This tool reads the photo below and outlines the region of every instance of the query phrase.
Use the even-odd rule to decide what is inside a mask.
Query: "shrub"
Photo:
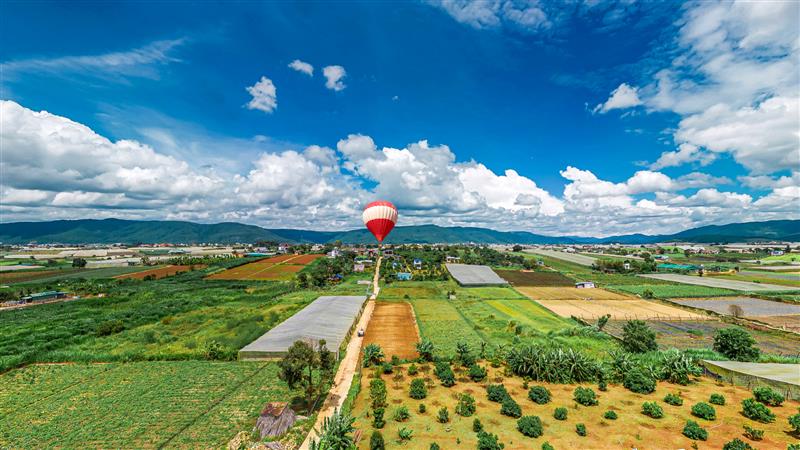
[[[424,380],[419,378],[415,378],[410,385],[409,396],[414,399],[420,400],[427,397],[427,389]]]
[[[652,418],[658,419],[664,417],[663,409],[655,402],[644,402],[642,406],[642,413]]]
[[[699,426],[697,422],[691,420],[687,420],[686,424],[683,430],[683,434],[687,437],[694,440],[700,440],[704,441],[707,440],[708,434],[706,430]]]
[[[407,372],[409,376],[415,376],[418,372],[418,367],[414,364],[413,363],[408,367]]]
[[[633,368],[624,375],[623,382],[623,386],[633,392],[644,394],[648,394],[655,391],[656,383],[655,379],[639,368]]]
[[[738,361],[753,361],[759,358],[760,353],[759,349],[755,347],[756,343],[752,336],[743,329],[735,327],[719,329],[714,336],[713,349],[731,359]]]
[[[750,398],[743,401],[742,404],[742,412],[744,416],[753,420],[764,423],[772,423],[775,419],[775,415],[765,406],[754,399]]]
[[[481,430],[478,434],[478,439],[477,450],[501,450],[504,448],[504,444],[500,443],[497,435],[491,434]]]
[[[376,344],[372,343],[364,347],[363,351],[363,359],[362,364],[364,368],[369,367],[374,364],[377,365],[382,363],[384,358],[383,352],[380,346]]]
[[[616,412],[612,410],[609,410],[605,412],[603,417],[606,419],[611,420],[615,420],[619,417],[618,416]]]
[[[384,438],[380,432],[376,430],[372,434],[370,438],[370,450],[384,450],[385,448]]]
[[[122,320],[111,320],[100,323],[97,327],[96,332],[95,332],[97,336],[107,336],[118,333],[122,332],[125,328],[124,324]]]
[[[477,418],[475,418],[473,422],[472,428],[473,432],[479,432],[483,430],[483,426],[479,419]]]
[[[567,408],[563,407],[557,407],[554,411],[554,418],[558,420],[566,420],[568,411]]]
[[[684,403],[683,402],[682,398],[677,394],[669,393],[664,398],[664,402],[671,405],[676,406],[680,406]]]
[[[471,416],[475,413],[476,409],[476,403],[474,398],[470,394],[466,393],[462,393],[459,397],[458,403],[455,409],[456,414],[465,417]]]
[[[447,408],[446,407],[442,407],[438,412],[437,417],[438,422],[442,423],[446,423],[449,422],[449,412]]]
[[[386,406],[386,396],[387,394],[385,382],[381,378],[377,378],[370,381],[369,391],[369,395],[371,400],[371,405],[373,409],[375,409]]]
[[[408,409],[405,405],[398,407],[395,411],[393,415],[393,420],[397,422],[402,422],[408,420],[410,417],[410,413]]]
[[[528,395],[529,399],[538,404],[547,404],[551,400],[551,394],[549,390],[544,387],[540,386],[535,386],[529,389]]]
[[[394,367],[391,363],[387,362],[384,362],[381,367],[384,374],[389,374],[393,373],[394,369]]]
[[[710,421],[715,420],[716,416],[715,410],[712,406],[704,402],[700,402],[692,406],[691,411],[692,415]]]
[[[555,450],[553,446],[548,442],[544,442],[542,445],[541,450]]]
[[[437,363],[435,368],[434,373],[441,382],[442,386],[449,387],[455,385],[455,376],[449,364],[449,363],[443,361]]]
[[[505,398],[509,396],[506,389],[505,389],[504,385],[500,384],[491,384],[487,386],[488,400],[495,402],[502,402]]]
[[[800,450],[800,443],[791,443],[787,445],[787,450]]]
[[[603,392],[607,391],[607,384],[605,380],[604,379],[600,379],[598,383],[598,389],[602,392]]]
[[[379,429],[383,428],[385,424],[384,415],[385,409],[382,407],[373,410],[373,427]]]
[[[792,415],[788,418],[788,422],[791,427],[792,427],[795,434],[800,434],[800,413]]]
[[[725,399],[723,395],[714,393],[716,394],[711,394],[710,398],[709,399],[709,403],[716,405],[724,406],[725,404]]]
[[[484,367],[474,364],[469,369],[468,375],[471,380],[475,382],[479,382],[485,379],[487,375],[487,371]]]
[[[748,444],[744,442],[737,438],[736,438],[731,441],[727,443],[723,446],[723,450],[753,450],[753,448]]]
[[[525,416],[518,419],[517,424],[517,428],[522,434],[526,436],[535,438],[541,436],[543,432],[542,422],[538,416]]]
[[[659,378],[666,381],[683,385],[689,384],[690,380],[690,376],[701,376],[704,370],[696,363],[694,358],[676,349],[672,349],[661,353],[660,359],[661,373]]]
[[[456,357],[460,364],[464,367],[469,367],[475,364],[475,356],[471,354],[471,350],[466,342],[461,341],[456,344]]]
[[[764,430],[752,428],[745,424],[743,427],[745,431],[744,435],[750,439],[754,441],[758,441],[763,439]]]
[[[428,339],[423,339],[421,342],[417,343],[416,348],[417,352],[419,355],[419,360],[423,362],[429,362],[433,361],[434,357],[433,358],[434,347],[433,343]]]
[[[599,404],[595,394],[593,390],[589,388],[577,387],[573,393],[574,400],[578,403],[585,406],[593,406]]]
[[[581,423],[577,423],[579,424],[576,424],[576,433],[580,436],[586,436],[586,434],[587,434],[585,425]]]
[[[424,414],[426,411],[426,406],[424,403],[420,403],[418,407],[418,411],[420,414]]]
[[[501,402],[501,414],[512,417],[517,418],[521,417],[521,409],[518,403],[514,399],[508,396]]]
[[[637,320],[627,321],[623,328],[622,346],[627,351],[633,353],[643,353],[650,351],[657,350],[656,335],[654,331],[650,329],[644,321]]]
[[[597,374],[599,370],[597,361],[584,353],[571,349],[553,348],[535,345],[514,346],[505,357],[508,366],[514,374],[536,380],[562,384],[571,383],[593,381],[597,379]]]
[[[784,396],[768,387],[757,387],[753,390],[753,394],[756,400],[769,406],[780,406],[784,401]]]
[[[435,442],[430,444],[429,450],[440,450],[440,446]]]
[[[410,430],[404,427],[403,427],[398,430],[398,436],[401,441],[408,441],[412,439],[413,435],[413,430]]]

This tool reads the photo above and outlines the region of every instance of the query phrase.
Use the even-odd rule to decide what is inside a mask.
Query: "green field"
[[[629,275],[621,274],[612,274],[594,271],[589,267],[554,258],[549,257],[536,254],[524,253],[515,253],[524,256],[528,258],[541,260],[549,267],[559,272],[575,281],[593,281],[601,286],[612,285],[629,285],[641,283],[641,279],[634,274]],[[673,284],[667,281],[657,280],[652,284]]]
[[[75,364],[34,366],[13,370],[0,377],[0,448],[159,448],[163,446],[186,448],[223,448],[238,431],[250,430],[263,405],[269,401],[290,401],[300,393],[289,391],[285,384],[277,381],[277,365],[273,363],[187,361],[183,362],[145,362],[121,364]]]
[[[720,296],[737,295],[741,294],[740,292],[719,288],[690,285],[679,285],[649,284],[650,279],[648,279],[648,284],[624,285],[616,285],[608,286],[610,289],[638,295],[643,295],[645,290],[650,290],[658,298],[693,297],[701,297]]]
[[[34,284],[43,283],[52,283],[64,280],[79,279],[93,280],[114,278],[115,276],[149,270],[156,269],[164,266],[133,266],[129,267],[113,267],[93,269],[82,269],[78,271],[63,274],[24,282],[14,283],[16,285]]]

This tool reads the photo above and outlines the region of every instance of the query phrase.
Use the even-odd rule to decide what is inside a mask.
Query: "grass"
[[[223,448],[238,431],[249,431],[264,404],[269,401],[290,401],[300,392],[291,392],[284,383],[277,381],[278,366],[273,363],[220,362],[189,361],[185,362],[143,362],[122,364],[66,365],[29,366],[0,375],[0,383],[4,388],[0,393],[0,448],[43,448],[50,447],[73,448],[152,448],[164,446],[188,448]]]
[[[702,286],[690,285],[678,285],[650,284],[648,278],[648,284],[622,285],[612,285],[607,287],[611,289],[637,295],[643,295],[645,290],[650,290],[655,297],[662,298],[685,297],[703,297],[718,296],[741,295],[741,292],[734,291],[726,289]],[[643,279],[639,278],[640,282]]]
[[[451,303],[447,300],[412,299],[411,303],[414,308],[422,339],[428,339],[432,341],[439,354],[451,356],[457,342],[462,341],[468,343],[472,349],[478,349],[483,339]]]
[[[610,274],[594,271],[589,267],[545,256],[522,253],[517,253],[532,259],[541,259],[549,267],[560,272],[564,275],[575,281],[593,281],[601,286],[610,285],[632,285],[641,283],[642,279],[634,275]],[[668,281],[658,280],[654,284],[675,284]]]

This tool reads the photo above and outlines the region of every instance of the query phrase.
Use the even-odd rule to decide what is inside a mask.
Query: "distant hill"
[[[21,222],[0,224],[0,242],[8,244],[45,243],[79,244],[108,243],[252,243],[259,241],[322,243],[341,241],[347,243],[371,243],[375,240],[366,229],[326,232],[292,229],[270,229],[230,222],[214,224],[203,224],[181,221],[138,221],[115,219],[95,220],[94,219],[40,222]],[[597,238],[540,235],[524,231],[506,232],[474,227],[442,227],[434,225],[404,226],[397,227],[387,239],[386,243],[463,243],[470,242],[486,244],[546,244],[609,243],[640,244],[677,241],[702,243],[725,242],[743,242],[763,240],[800,241],[800,220],[777,220],[769,221],[706,226],[683,231],[675,234],[653,236],[637,234]]]

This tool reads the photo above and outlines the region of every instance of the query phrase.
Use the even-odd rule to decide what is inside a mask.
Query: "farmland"
[[[410,304],[406,302],[377,302],[368,326],[362,341],[364,345],[375,343],[381,347],[388,359],[394,356],[403,359],[413,359],[417,357],[416,344],[419,340],[419,336],[413,310]]]
[[[117,279],[136,279],[141,280],[146,279],[159,279],[173,276],[179,273],[205,268],[202,266],[175,265],[168,265],[168,266],[141,271],[137,271],[116,276]]]
[[[690,320],[703,320],[709,318],[706,316],[663,304],[638,299],[616,300],[540,300],[539,303],[546,308],[563,317],[576,317],[588,320],[595,320],[609,313],[614,320],[647,320],[651,319],[662,320],[675,320],[679,319]]]
[[[286,280],[291,279],[294,274],[300,271],[307,265],[324,256],[319,254],[295,255],[286,254],[268,258],[242,265],[223,271],[213,274],[207,278],[214,280]]]
[[[88,269],[83,269],[68,267],[53,269],[37,269],[20,271],[4,272],[0,273],[0,283],[9,284],[40,280],[68,274],[88,272]]]
[[[657,298],[697,297],[737,295],[739,293],[731,290],[713,287],[685,285],[651,284],[624,285],[613,285],[608,287],[611,289],[641,296],[645,295],[645,291],[649,291]]]
[[[672,299],[671,301],[678,304],[708,310],[723,315],[731,315],[731,307],[734,306],[741,308],[741,316],[745,317],[766,316],[791,315],[793,314],[800,315],[800,305],[795,305],[772,301],[746,297],[731,297],[719,299]]]
[[[0,448],[82,447],[103,448],[158,448],[164,446],[187,448],[210,447],[223,448],[236,432],[251,427],[266,401],[290,401],[299,393],[290,391],[284,383],[275,383],[278,367],[273,363],[187,361],[183,362],[145,362],[122,364],[77,364],[30,366],[0,375],[0,427]]]
[[[643,274],[642,277],[682,283],[702,286],[743,291],[751,291],[755,292],[762,291],[788,291],[797,290],[790,287],[771,284],[747,282],[743,281],[719,279],[714,277],[701,277],[677,274]]]
[[[495,271],[504,279],[514,286],[574,286],[574,281],[558,272],[552,271],[520,271],[499,270]]]
[[[516,289],[533,300],[582,300],[586,299],[601,300],[628,300],[633,299],[629,296],[597,288],[589,288],[589,289],[570,287],[526,287],[519,287]]]

